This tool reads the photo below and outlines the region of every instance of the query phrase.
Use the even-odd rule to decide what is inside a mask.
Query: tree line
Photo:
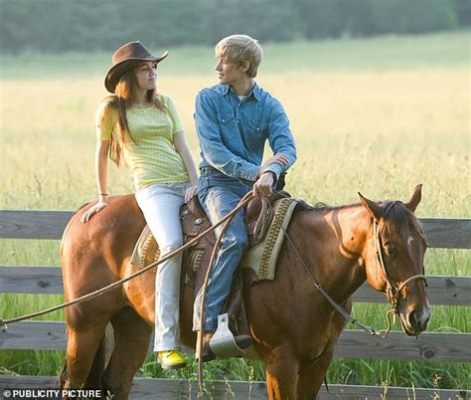
[[[26,51],[49,52],[111,50],[128,41],[139,39],[151,47],[186,45],[214,45],[219,38],[234,33],[246,33],[264,42],[303,40],[313,40],[343,37],[360,37],[384,34],[412,34],[436,31],[460,29],[471,26],[471,0],[78,0],[0,0],[0,53],[18,53]]]

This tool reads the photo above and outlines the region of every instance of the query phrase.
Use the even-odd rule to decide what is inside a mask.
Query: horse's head
[[[424,274],[424,256],[427,246],[424,234],[417,219],[413,213],[421,199],[421,185],[417,185],[408,202],[390,201],[377,203],[364,197],[359,193],[361,203],[366,209],[371,217],[371,227],[369,231],[363,256],[368,283],[375,289],[386,293],[393,310],[399,314],[403,328],[406,334],[414,336],[418,335],[425,330],[430,317],[430,308],[426,293],[426,280]]]

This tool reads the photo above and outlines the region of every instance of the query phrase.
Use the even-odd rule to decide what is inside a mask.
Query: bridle
[[[311,269],[309,268],[300,254],[294,242],[288,234],[286,229],[282,228],[289,245],[292,249],[294,253],[301,263],[306,273],[313,282],[315,287],[337,312],[345,318],[345,320],[358,327],[371,335],[386,338],[391,330],[394,316],[398,313],[398,304],[402,296],[402,292],[406,285],[412,281],[418,279],[423,280],[426,286],[429,286],[425,274],[419,274],[411,276],[399,285],[392,282],[388,275],[383,256],[383,248],[380,237],[379,221],[374,219],[372,224],[373,236],[375,244],[378,261],[382,270],[387,287],[386,294],[391,307],[386,313],[388,324],[387,328],[383,330],[378,330],[360,321],[352,316],[325,291],[317,280]],[[388,205],[384,213],[384,216],[388,214],[393,207],[401,201],[394,201]],[[305,203],[296,199],[292,200],[306,207]],[[313,209],[313,207],[307,206],[308,208]]]
[[[391,280],[384,261],[383,252],[383,246],[381,241],[379,225],[379,221],[375,218],[372,224],[373,234],[378,262],[381,268],[386,284],[386,295],[391,306],[391,308],[388,313],[398,314],[398,304],[403,296],[402,293],[403,289],[411,282],[415,280],[422,280],[427,288],[428,282],[426,276],[423,274],[417,274],[408,278],[399,285]],[[394,201],[389,204],[385,210],[383,216],[386,216],[397,203],[402,203],[399,201]]]

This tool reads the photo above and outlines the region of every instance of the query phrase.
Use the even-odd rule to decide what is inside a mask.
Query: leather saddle
[[[210,232],[183,253],[181,288],[182,303],[188,300],[189,294],[192,293],[194,298],[203,284],[208,269],[211,256],[216,240],[214,232]],[[249,240],[249,248],[256,245],[263,239],[274,216],[273,208],[269,204],[280,198],[290,196],[285,192],[278,192],[266,199],[255,198],[250,201],[245,210],[245,217]],[[233,279],[232,288],[226,304],[225,311],[229,316],[229,324],[234,334],[248,334],[248,323],[242,299],[243,275],[239,267]],[[197,197],[195,197],[187,204],[183,205],[180,211],[181,224],[185,243],[196,237],[211,226],[210,222]]]

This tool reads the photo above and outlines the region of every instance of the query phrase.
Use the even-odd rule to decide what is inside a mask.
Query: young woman
[[[105,87],[112,95],[104,99],[97,112],[97,137],[96,168],[99,199],[97,204],[90,209],[83,217],[82,222],[86,222],[95,214],[101,211],[108,205],[107,174],[107,163],[108,155],[118,166],[122,155],[132,172],[136,191],[135,196],[150,229],[158,243],[161,254],[169,253],[182,245],[182,235],[179,217],[179,210],[181,205],[195,195],[198,176],[187,144],[179,115],[171,98],[156,93],[157,64],[167,56],[168,52],[154,58],[140,42],[131,42],[120,47],[113,55],[113,65],[108,72],[105,79]],[[155,317],[155,337],[154,350],[158,355],[158,360],[164,369],[179,368],[185,366],[185,361],[178,351],[179,295],[181,264],[181,255],[177,255],[169,260],[159,265],[156,278]]]

